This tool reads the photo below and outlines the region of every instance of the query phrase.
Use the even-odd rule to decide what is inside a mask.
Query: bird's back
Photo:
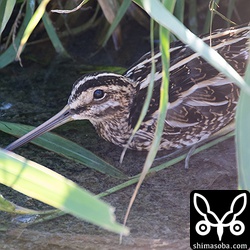
[[[169,102],[164,131],[160,148],[165,149],[179,148],[192,145],[202,140],[207,138],[227,125],[234,119],[239,93],[238,87],[208,63],[196,53],[191,50],[188,46],[180,42],[176,42],[171,45],[170,53],[169,86]],[[218,30],[207,36],[203,36],[202,40],[208,44],[218,52],[240,75],[244,75],[249,52],[250,25],[243,25],[238,27],[222,30]],[[154,133],[158,113],[161,81],[161,53],[157,50],[153,58],[156,66],[154,89],[152,98],[148,112],[130,147],[138,150],[149,149]],[[150,77],[152,59],[150,52],[139,60],[136,64],[126,71],[125,76],[131,79],[138,84],[138,92],[131,107],[130,118],[130,122],[133,128],[139,117],[147,92],[147,87],[150,81]]]

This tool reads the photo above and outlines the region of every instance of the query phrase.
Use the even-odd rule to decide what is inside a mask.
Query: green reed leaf
[[[185,4],[185,0],[177,0],[175,6],[174,12],[174,16],[183,23],[184,21],[184,16]]]
[[[28,0],[26,6],[26,10],[24,19],[16,36],[14,41],[11,46],[9,46],[7,50],[2,53],[0,57],[0,69],[3,68],[15,60],[17,51],[18,46],[19,47],[21,39],[28,24],[34,12],[34,4],[32,4],[33,0]]]
[[[24,194],[41,201],[47,204],[62,210],[84,220],[116,233],[128,234],[128,229],[115,222],[114,209],[106,203],[100,200],[88,191],[78,186],[78,185],[59,174],[43,166],[8,151],[0,150],[0,183],[10,187]]]
[[[36,10],[34,14],[30,20],[24,32],[21,40],[20,45],[17,52],[17,58],[20,58],[20,55],[25,45],[28,40],[28,39],[38,23],[41,19],[46,10],[46,7],[50,0],[42,0],[40,4]]]
[[[45,11],[42,18],[44,25],[44,26],[46,30],[51,42],[52,42],[53,46],[57,53],[61,54],[65,56],[70,57],[64,48],[64,47],[61,42],[50,19],[48,14]]]
[[[170,44],[169,35],[169,31],[160,25],[161,53],[162,51],[162,81],[160,97],[159,110],[159,114],[153,140],[141,173],[140,177],[130,201],[124,220],[124,225],[125,225],[129,215],[131,209],[135,199],[140,187],[148,172],[154,160],[157,153],[159,147],[164,126],[167,109],[168,97],[168,90],[169,76],[168,78],[170,54],[169,49]],[[173,12],[175,4],[175,1],[167,2],[167,0],[164,0],[164,4],[163,8],[166,8]],[[152,2],[146,1],[142,1],[142,6],[150,4]]]
[[[236,71],[233,67],[228,64],[224,58],[206,44],[199,38],[196,36],[188,29],[175,17],[167,10],[159,0],[133,0],[138,4],[157,22],[161,25],[166,28],[178,37],[181,41],[190,46],[190,48],[207,61],[216,69],[222,73],[239,86],[243,90],[250,95],[250,86],[248,86],[244,80]]]
[[[14,8],[16,1],[17,0],[4,0],[0,1],[0,35],[1,35],[6,26],[6,25],[10,18]]]
[[[123,178],[121,179],[128,178],[122,172],[114,167],[84,148],[77,144],[60,136],[56,135],[52,133],[47,133],[40,136],[32,141],[34,144],[46,149],[54,152],[67,158],[71,159],[99,172],[109,175],[116,178]],[[19,124],[0,121],[0,130],[4,132],[15,136],[20,137],[35,128],[34,127],[26,125]]]
[[[117,14],[108,31],[106,35],[102,44],[103,48],[104,47],[112,34],[123,17],[126,12],[128,8],[131,3],[131,0],[125,0],[127,1],[122,1],[122,3],[120,7],[117,12]]]
[[[236,142],[237,150],[238,172],[238,184],[240,189],[245,189],[250,191],[250,164],[249,166],[250,160],[250,131],[249,133],[250,115],[249,111],[250,103],[250,99],[248,94],[241,90],[239,101],[237,105],[236,120]],[[250,87],[250,57],[249,57],[247,69],[245,75],[245,80]]]

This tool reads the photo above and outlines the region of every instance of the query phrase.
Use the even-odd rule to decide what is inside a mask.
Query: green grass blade
[[[162,81],[160,97],[159,110],[159,115],[154,136],[151,147],[144,164],[142,173],[141,173],[140,177],[130,201],[124,220],[124,225],[125,225],[129,215],[131,209],[135,199],[140,187],[148,172],[156,156],[161,139],[162,134],[164,127],[165,119],[167,110],[168,96],[168,86],[169,80],[168,82],[169,63],[170,55],[169,48],[170,44],[169,35],[169,31],[161,26],[160,29],[161,51],[162,53]],[[173,12],[175,4],[175,0],[171,1],[164,0],[164,4],[163,8],[166,8]],[[143,7],[148,4],[148,0],[142,2]]]
[[[43,166],[19,156],[13,153],[0,150],[0,183],[10,187],[24,194],[41,201],[47,204],[60,209],[75,216],[106,229],[116,233],[123,233],[128,234],[128,229],[115,222],[114,209],[106,203],[93,196],[90,192],[81,188],[73,182],[51,170],[46,168]]]
[[[214,16],[214,11],[217,10],[218,5],[220,1],[221,0],[213,0],[208,3],[208,9],[207,14],[204,25],[203,26],[203,33],[207,33],[211,31],[213,18]]]
[[[190,0],[189,3],[188,20],[189,26],[193,33],[197,34],[198,30],[197,12],[197,0]]]
[[[126,179],[127,177],[123,173],[94,154],[75,143],[64,138],[56,135],[52,133],[47,133],[33,140],[32,143],[46,149],[68,158],[85,165],[88,167],[105,174],[112,176],[112,177]],[[15,136],[20,137],[33,129],[34,127],[26,125],[19,124],[0,121],[0,130],[4,132]]]
[[[1,1],[0,2],[0,36],[5,28],[7,23],[9,20],[14,8],[16,1],[17,0],[3,0]]]
[[[142,182],[151,166],[158,151],[158,149],[161,139],[162,134],[164,127],[167,109],[168,100],[169,72],[169,63],[170,57],[169,48],[170,44],[169,35],[169,31],[163,27],[161,25],[160,27],[160,47],[162,54],[162,81],[160,97],[159,110],[159,116],[157,122],[156,128],[153,141],[152,140],[152,145],[146,159],[141,176],[142,176],[139,183]],[[173,11],[175,3],[175,1],[167,2],[165,1],[167,8],[172,10]]]
[[[120,158],[120,163],[122,163],[124,157],[127,149],[128,149],[128,146],[134,137],[146,115],[147,112],[150,104],[153,92],[154,86],[155,65],[155,64],[154,60],[153,62],[152,60],[150,76],[150,81],[147,90],[147,95],[144,102],[143,107],[141,111],[140,115],[136,124],[128,141],[126,146],[123,151]],[[151,53],[151,57],[155,56],[154,55],[154,22],[152,18],[150,21],[150,33]]]
[[[28,215],[39,215],[37,214],[44,215],[51,214],[61,210],[54,209],[52,210],[39,211],[22,207],[15,204],[7,200],[1,195],[0,196],[0,211],[2,211],[15,214]]]
[[[70,57],[64,48],[59,38],[47,13],[45,11],[44,14],[42,18],[44,25],[45,28],[49,37],[51,42],[52,42],[54,49],[55,47],[56,52],[65,56]]]
[[[236,8],[235,4],[236,2],[236,0],[230,0],[228,5],[226,17],[230,20],[231,20],[233,13],[233,12]]]
[[[156,156],[161,139],[162,134],[164,127],[167,109],[168,100],[169,72],[169,62],[170,58],[169,49],[170,44],[169,35],[169,31],[166,29],[164,27],[160,26],[160,47],[162,54],[162,81],[160,97],[159,110],[159,115],[156,127],[156,129],[154,137],[151,148],[149,152],[145,163],[144,168],[147,172],[152,164],[155,157]],[[175,3],[175,1],[171,1],[171,2],[164,1],[167,6],[167,8],[173,11]]]
[[[42,0],[40,4],[36,10],[34,14],[30,20],[26,28],[25,29],[23,36],[21,40],[20,45],[17,52],[17,58],[20,58],[20,55],[28,39],[38,23],[41,19],[46,10],[46,7],[50,0]]]
[[[19,46],[21,39],[26,28],[34,12],[34,4],[32,4],[33,0],[28,0],[26,4],[26,11],[25,16],[18,33],[15,39],[14,44],[14,45],[9,46],[7,50],[2,53],[0,57],[0,69],[3,68],[15,60],[16,56],[16,50]]]
[[[250,164],[249,166],[250,160],[250,133],[249,131],[250,117],[249,109],[250,105],[250,99],[248,94],[241,90],[239,101],[237,105],[236,120],[236,142],[237,150],[238,172],[238,184],[240,189],[245,189],[250,191]],[[249,59],[247,69],[245,75],[245,80],[250,87],[250,57]]]
[[[126,1],[122,1],[122,3],[120,7],[117,12],[117,14],[107,33],[102,44],[103,48],[105,46],[110,37],[121,20],[126,12],[128,8],[131,3],[131,0],[124,0]]]
[[[181,41],[190,46],[190,48],[207,61],[216,69],[222,73],[230,79],[240,87],[244,91],[250,94],[250,86],[248,86],[244,80],[236,71],[233,67],[229,65],[223,57],[218,54],[215,50],[211,48],[200,39],[196,36],[188,29],[175,17],[167,10],[159,0],[133,0],[138,4],[157,22],[164,27],[168,29],[180,39]]]
[[[184,21],[184,16],[185,4],[185,0],[177,0],[175,6],[174,12],[174,16],[183,23]]]

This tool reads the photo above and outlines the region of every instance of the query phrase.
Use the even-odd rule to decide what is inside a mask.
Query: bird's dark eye
[[[99,99],[99,100],[103,98],[105,95],[104,91],[100,89],[96,89],[98,90],[95,90],[93,95],[94,99]]]

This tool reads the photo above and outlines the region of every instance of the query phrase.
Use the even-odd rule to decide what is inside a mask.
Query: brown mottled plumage
[[[152,142],[158,115],[159,102],[162,73],[161,55],[158,50],[152,59],[150,52],[144,56],[133,66],[122,75],[111,73],[97,73],[86,75],[76,81],[74,85],[66,107],[59,113],[37,128],[8,146],[7,149],[11,150],[29,141],[35,137],[60,125],[69,121],[87,119],[92,123],[100,136],[109,141],[120,146],[125,146],[139,117],[145,99],[150,78],[152,60],[155,60],[156,70],[154,77],[154,90],[149,109],[140,127],[130,144],[128,148],[139,150],[149,150]],[[160,149],[173,149],[191,145],[208,138],[231,122],[234,118],[239,92],[238,87],[195,53],[186,45],[180,42],[172,43],[170,51],[170,67],[169,71],[170,77],[168,109]],[[203,41],[209,44],[221,54],[227,61],[240,75],[244,75],[249,48],[250,26],[246,25],[224,30],[218,30],[210,35],[202,37]]]

